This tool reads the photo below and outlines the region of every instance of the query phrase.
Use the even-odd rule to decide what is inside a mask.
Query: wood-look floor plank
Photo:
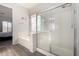
[[[15,45],[12,45],[11,40],[7,41],[0,42],[0,56],[44,56],[44,55],[38,52],[32,53],[27,49],[19,44]]]

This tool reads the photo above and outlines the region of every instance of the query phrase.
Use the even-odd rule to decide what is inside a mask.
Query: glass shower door
[[[52,30],[51,33],[51,41],[52,39],[51,46],[51,52],[57,55],[66,56],[67,54],[67,56],[71,55],[69,56],[74,55],[74,28],[73,24],[74,26],[73,19],[73,12],[72,5],[70,4],[67,5],[64,5],[64,7],[62,6],[58,8],[56,8],[56,9],[51,11],[53,19],[54,18],[56,19],[54,20],[55,26],[55,30]]]
[[[37,18],[37,30],[38,36],[37,34],[38,42],[38,48],[39,48],[52,53],[56,55],[67,56],[65,55],[69,56],[74,55],[74,28],[73,23],[74,25],[73,20],[73,12],[72,5],[70,4],[64,4],[66,5],[62,5],[62,6],[55,9],[44,12],[39,14],[39,16]]]
[[[37,36],[38,40],[38,48],[39,48],[46,51],[50,52],[50,36],[48,26],[49,28],[48,23],[48,18],[47,20],[46,16],[40,15],[41,16],[37,16],[37,31],[38,35],[37,33],[38,38]]]

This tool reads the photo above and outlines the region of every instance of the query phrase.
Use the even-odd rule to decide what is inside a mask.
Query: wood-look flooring
[[[38,52],[31,53],[30,51],[19,44],[15,45],[12,45],[12,44],[11,40],[7,40],[9,41],[0,41],[0,56],[46,56]]]

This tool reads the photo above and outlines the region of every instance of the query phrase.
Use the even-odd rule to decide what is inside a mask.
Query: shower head
[[[62,4],[62,8],[70,7],[72,4],[71,3],[67,3],[63,5]]]

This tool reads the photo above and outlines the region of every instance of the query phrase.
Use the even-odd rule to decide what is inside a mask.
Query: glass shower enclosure
[[[73,17],[73,9],[72,4],[64,4],[62,5],[57,7],[53,9],[42,12],[38,14],[37,19],[37,48],[39,48],[48,52],[52,54],[53,54],[61,56],[73,56],[74,54],[74,25],[73,20],[74,22]]]

